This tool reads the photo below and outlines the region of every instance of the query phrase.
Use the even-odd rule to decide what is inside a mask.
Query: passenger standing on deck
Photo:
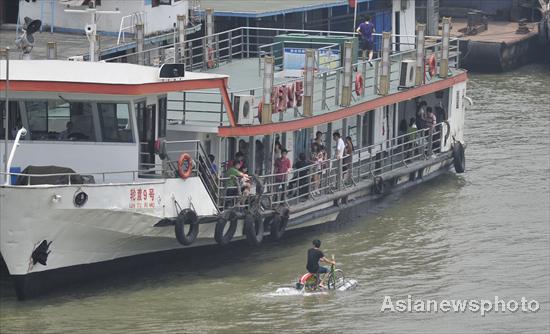
[[[405,147],[405,148],[407,152],[405,157],[409,158],[414,155],[415,155],[416,148],[419,144],[417,140],[416,141],[417,133],[416,118],[412,117],[409,122],[409,125],[407,131],[407,138],[406,136],[407,143]]]
[[[432,107],[427,107],[426,110],[425,124],[426,128],[432,129],[432,132],[435,127],[437,123],[436,117],[434,113],[433,112]]]
[[[313,142],[314,143],[318,144],[320,146],[324,146],[323,138],[323,133],[321,131],[317,131],[314,139]]]
[[[323,147],[316,142],[312,143],[311,156],[311,160],[315,165],[315,172],[313,176],[313,190],[314,194],[319,194],[318,190],[320,186],[320,182],[323,168],[323,163],[326,158],[326,151],[324,151]]]
[[[361,44],[361,48],[364,52],[368,52],[368,61],[370,66],[373,67],[371,62],[373,55],[373,49],[374,43],[373,38],[373,34],[375,31],[374,23],[370,22],[370,16],[366,16],[363,21],[359,26],[355,32],[360,33]]]
[[[211,154],[208,155],[208,156],[211,163],[210,166],[210,172],[215,175],[217,175],[218,171],[218,167],[215,163],[215,156]]]
[[[352,175],[351,171],[351,167],[353,160],[353,154],[354,148],[352,140],[353,139],[349,136],[346,137],[345,146],[345,156],[343,162],[343,171],[346,172],[346,179],[347,181],[351,181],[351,177]]]
[[[285,198],[284,194],[286,190],[287,175],[291,167],[291,163],[287,156],[288,152],[286,149],[282,149],[280,158],[276,160],[275,165],[276,183],[280,183],[278,187],[282,190],[283,194],[282,198]]]
[[[418,130],[420,130],[426,127],[424,123],[426,111],[426,107],[427,105],[426,101],[421,101],[417,106],[416,119],[415,123]]]
[[[228,173],[229,180],[227,182],[227,194],[228,199],[231,203],[235,204],[235,199],[239,192],[238,188],[241,181],[242,185],[241,191],[245,197],[248,193],[250,188],[249,180],[249,176],[245,173],[240,171],[243,164],[243,160],[235,160],[234,165],[229,168]]]
[[[346,146],[339,132],[334,132],[333,135],[333,140],[336,141],[337,145],[336,146],[336,153],[335,157],[336,159],[340,159],[343,157],[345,149],[345,145]]]
[[[436,145],[435,140],[437,139],[434,134],[437,121],[435,114],[432,109],[431,107],[427,107],[427,112],[425,120],[426,126],[429,130],[429,139],[432,144],[431,148],[432,158],[435,158],[435,155],[433,151],[436,149]]]

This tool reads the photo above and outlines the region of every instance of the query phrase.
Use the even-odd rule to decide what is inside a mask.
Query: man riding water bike
[[[317,275],[318,279],[320,274],[326,274],[329,270],[325,267],[319,265],[319,261],[329,264],[335,265],[336,262],[325,257],[322,251],[320,249],[321,241],[317,239],[312,242],[314,247],[309,249],[307,255],[307,263],[306,267],[309,273]],[[319,284],[322,287],[323,278]]]

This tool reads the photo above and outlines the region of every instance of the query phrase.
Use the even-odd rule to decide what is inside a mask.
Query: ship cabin
[[[200,180],[218,210],[237,207],[248,211],[255,202],[258,210],[274,210],[280,207],[290,208],[290,214],[309,210],[323,203],[338,204],[365,193],[383,194],[393,186],[422,179],[432,172],[452,165],[453,145],[463,140],[463,122],[467,75],[459,66],[458,40],[443,36],[375,34],[375,56],[370,62],[358,46],[357,36],[351,33],[243,27],[176,44],[96,63],[47,60],[10,61],[8,96],[9,114],[7,125],[5,111],[6,89],[5,71],[0,72],[0,109],[3,113],[0,136],[4,139],[7,126],[9,151],[20,128],[27,129],[14,154],[6,182],[15,186],[39,183],[38,178],[26,167],[52,165],[69,168],[86,183],[140,182],[144,180],[177,178],[184,182],[194,178]],[[181,63],[161,65],[157,55],[180,47]],[[344,141],[346,149],[339,148],[338,135]],[[131,59],[140,59],[140,65],[129,64]],[[0,68],[4,69],[7,62],[1,61]]]

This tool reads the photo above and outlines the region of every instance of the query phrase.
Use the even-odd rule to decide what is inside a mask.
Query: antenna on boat
[[[33,34],[40,29],[42,21],[38,20],[34,20],[28,17],[25,17],[24,20],[25,21],[22,27],[22,33],[17,37],[15,41],[15,45],[22,51],[21,58],[27,60],[31,60],[31,55],[30,55],[34,45],[34,39]]]
[[[89,41],[89,60],[92,62],[96,61],[95,56],[95,48],[97,29],[97,24],[96,26],[97,19],[96,14],[120,14],[120,11],[100,11],[96,9],[94,1],[90,1],[88,8],[82,10],[72,9],[65,9],[65,12],[72,13],[79,13],[90,14],[90,23],[86,24],[84,30],[85,28],[86,35]]]

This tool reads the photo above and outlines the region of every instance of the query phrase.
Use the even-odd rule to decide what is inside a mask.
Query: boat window
[[[133,142],[131,124],[129,114],[129,105],[124,103],[98,103],[98,110],[101,126],[102,137],[104,142]]]
[[[61,140],[84,141],[96,141],[92,115],[92,105],[88,102],[72,102],[58,100],[54,101],[26,101],[25,104],[30,133],[31,140]]]
[[[9,123],[8,127],[9,131],[8,136],[9,139],[14,139],[16,135],[18,130],[22,127],[22,123],[21,116],[18,103],[17,101],[9,101],[9,117],[8,121]],[[5,123],[6,125],[5,101],[0,100],[0,139],[5,139]],[[21,141],[25,139],[25,137],[21,137]]]
[[[158,137],[166,137],[166,131],[167,109],[167,97],[163,97],[158,99],[159,117],[158,133]]]

